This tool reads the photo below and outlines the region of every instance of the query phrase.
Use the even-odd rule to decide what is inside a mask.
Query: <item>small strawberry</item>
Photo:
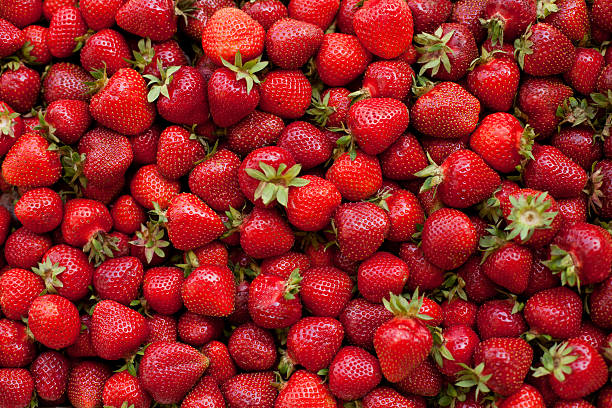
[[[522,37],[515,42],[515,46],[519,65],[527,74],[537,76],[548,76],[562,73],[570,69],[574,56],[574,47],[570,40],[560,31],[556,28],[546,23],[538,23],[529,28]]]
[[[24,33],[16,27],[10,22],[0,17],[0,36],[2,39],[2,45],[0,48],[0,58],[8,57],[13,54],[17,51],[24,45],[25,41],[25,37]]]
[[[60,8],[54,12],[51,18],[49,28],[47,34],[47,45],[51,55],[57,58],[66,58],[70,56],[83,45],[79,43],[79,38],[86,34],[87,28],[79,9],[71,6],[66,6]]]
[[[149,336],[146,341],[148,343],[152,343],[158,341],[177,342],[177,323],[175,317],[156,314],[147,319],[147,325],[149,329]]]
[[[432,1],[424,0],[408,0],[407,3],[411,10],[414,23],[414,33],[428,32],[432,32],[442,23],[449,19],[452,9],[452,3],[448,0],[436,0]]]
[[[441,374],[434,362],[430,358],[426,358],[412,373],[402,380],[396,383],[396,387],[402,394],[409,395],[429,396],[429,397],[438,395],[441,392],[443,379]]]
[[[102,401],[104,406],[121,406],[125,404],[129,406],[134,406],[134,408],[146,408],[150,406],[151,400],[149,396],[144,390],[138,379],[127,371],[123,371],[114,374],[105,383],[102,396]]]
[[[31,364],[30,371],[33,378],[37,397],[48,402],[54,402],[60,399],[64,394],[66,390],[70,366],[68,359],[63,355],[55,351],[47,351],[39,354],[35,361]]]
[[[501,299],[497,300],[491,300],[487,301],[480,306],[476,319],[478,331],[482,340],[499,337],[518,337],[525,332],[528,328],[522,313],[518,310],[520,305],[517,302],[510,299]]]
[[[194,134],[179,126],[171,126],[163,130],[160,136],[157,147],[157,165],[161,174],[168,179],[175,180],[187,174],[193,168],[195,163],[203,159],[206,153],[204,147]]]
[[[426,156],[421,145],[415,136],[411,132],[407,132],[402,135],[387,149],[379,155],[382,171],[385,177],[395,180],[414,180],[418,178],[414,174],[424,169],[428,164]]]
[[[154,210],[154,203],[157,203],[161,209],[166,209],[173,198],[179,194],[181,184],[177,181],[169,180],[162,176],[157,166],[152,164],[145,166],[139,168],[133,177],[130,186],[130,192],[138,204],[149,210]]]
[[[240,369],[247,371],[264,371],[272,368],[277,359],[277,353],[274,338],[270,332],[257,326],[252,323],[247,323],[235,328],[228,340],[228,349],[232,359]]]
[[[126,31],[141,37],[147,37],[154,41],[163,41],[171,38],[177,30],[177,18],[174,1],[168,0],[128,0],[117,11],[115,17],[118,26]]]
[[[565,81],[573,87],[578,92],[584,95],[588,95],[596,90],[597,80],[601,71],[605,64],[604,58],[597,50],[589,48],[576,48],[575,56],[570,69],[563,74]],[[571,3],[571,0],[566,0],[565,3]]]
[[[410,91],[414,74],[410,65],[403,61],[399,60],[394,60],[390,61],[377,61],[370,64],[366,70],[362,83],[361,90],[351,94],[351,96],[358,96],[378,98],[393,98],[401,101],[407,97]]]
[[[276,22],[267,30],[265,47],[268,55],[272,63],[284,69],[298,69],[304,65],[317,51],[323,40],[323,31],[315,25],[302,21],[296,20],[289,18],[284,18]],[[250,4],[257,4],[263,2],[259,2]]]
[[[377,158],[358,151],[353,155],[350,153],[344,153],[338,157],[327,171],[325,178],[335,184],[344,199],[353,201],[357,201],[365,199],[369,197],[379,190],[382,185],[382,174],[379,163]]]
[[[83,0],[79,2],[79,6],[82,15],[88,27],[95,31],[99,31],[110,28],[115,24],[115,16],[117,12],[125,2],[125,0]]]
[[[557,109],[563,102],[567,98],[573,95],[572,89],[564,84],[556,78],[534,78],[530,77],[523,81],[520,86],[517,101],[517,105],[521,112],[527,116],[527,121],[542,138],[550,137],[556,130],[561,119],[556,116]]]
[[[206,375],[212,377],[216,384],[222,384],[237,374],[236,367],[229,353],[227,346],[219,341],[214,340],[206,344],[202,349],[202,353],[208,358],[210,363]]]
[[[378,385],[382,378],[382,374],[379,362],[376,358],[366,351],[358,347],[352,346],[347,346],[340,349],[329,366],[329,387],[331,392],[337,397],[343,400],[355,400],[363,397]]]
[[[334,87],[345,86],[362,74],[371,61],[372,57],[371,53],[363,47],[356,36],[339,33],[324,34],[323,41],[315,58],[316,68],[319,76],[325,85]]]
[[[228,405],[238,408],[261,407],[270,408],[274,406],[278,391],[274,386],[275,374],[269,370],[265,372],[245,373],[236,375],[221,385],[221,390]]]
[[[205,316],[187,311],[180,316],[178,323],[178,335],[181,341],[195,347],[199,347],[222,335],[223,325],[223,321],[219,319]]]
[[[607,279],[595,287],[593,292],[588,299],[588,308],[589,306],[591,320],[599,327],[609,329],[612,325],[611,313],[612,307],[612,302],[610,301],[612,293],[612,278],[607,278]]]
[[[298,270],[294,270],[288,278],[284,279],[277,276],[260,274],[254,279],[249,288],[248,299],[248,311],[254,323],[263,328],[284,328],[290,326],[299,320],[302,314],[302,308],[298,294],[300,289],[300,283],[302,278]]]
[[[379,326],[393,317],[393,314],[389,311],[381,304],[373,304],[368,302],[364,299],[359,298],[350,301],[340,315],[339,318],[345,330],[347,340],[352,344],[369,350],[373,350],[373,340],[376,330]]]
[[[33,300],[40,295],[44,289],[44,285],[41,278],[29,271],[17,268],[13,268],[3,273],[0,277],[0,306],[5,316],[14,320],[19,320],[27,315],[28,310]]]
[[[294,226],[303,231],[319,231],[328,225],[336,209],[341,203],[342,197],[339,191],[333,183],[327,180],[314,176],[307,175],[301,178],[309,182],[303,186],[290,187],[287,200],[286,210],[288,221]]]
[[[235,287],[233,275],[229,269],[224,266],[208,265],[202,265],[194,270],[184,282],[181,289],[181,295],[185,306],[189,311],[207,316],[227,316],[233,311],[234,307]]]
[[[24,130],[24,125],[23,120],[18,113],[17,113],[7,104],[3,102],[0,102],[0,156],[4,156],[13,145],[21,136]]]
[[[129,60],[131,56],[131,52],[125,39],[119,32],[109,29],[105,29],[96,33],[89,38],[83,47],[80,53],[80,61],[82,66],[89,72],[106,68],[107,73],[112,76],[115,72],[122,68],[130,68]]]
[[[153,164],[156,160],[156,151],[159,138],[161,131],[159,127],[155,125],[141,133],[130,138],[130,143],[131,143],[134,156],[134,163],[142,165]]]
[[[48,104],[57,100],[64,99],[73,99],[85,101],[89,101],[91,96],[88,91],[87,82],[93,81],[93,77],[80,66],[74,64],[63,62],[52,64],[47,72],[42,84],[42,96],[44,100]]]
[[[433,354],[434,359],[440,368],[440,371],[447,376],[454,376],[462,370],[461,364],[470,365],[473,353],[480,341],[479,337],[470,327],[463,325],[454,325],[444,329],[441,334],[441,343],[434,345]]]
[[[88,408],[98,406],[102,404],[102,397],[104,385],[107,379],[111,377],[112,373],[104,363],[90,360],[83,360],[75,363],[71,368],[68,380],[67,391],[68,401],[76,408]]]

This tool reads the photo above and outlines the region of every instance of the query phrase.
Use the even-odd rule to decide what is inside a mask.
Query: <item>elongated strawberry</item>
[[[57,10],[52,16],[47,34],[47,46],[52,56],[59,58],[66,58],[72,55],[79,45],[78,38],[84,35],[87,31],[87,27],[78,8],[66,6]]]
[[[286,126],[281,133],[277,145],[289,151],[292,155],[297,163],[301,164],[303,169],[308,170],[326,162],[332,155],[334,144],[321,129],[314,126],[309,123],[301,121],[297,121]]]

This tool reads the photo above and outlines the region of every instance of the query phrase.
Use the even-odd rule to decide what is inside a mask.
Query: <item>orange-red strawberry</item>
[[[37,133],[24,133],[15,143],[6,155],[2,164],[2,176],[7,183],[20,187],[30,188],[50,186],[58,180],[61,174],[61,166],[58,152],[49,150],[49,142]]]
[[[147,91],[145,82],[138,72],[130,68],[121,68],[108,79],[103,76],[100,90],[92,97],[90,105],[90,112],[93,118],[101,124],[124,135],[137,135],[150,127],[155,117],[155,111],[153,105],[147,101]]]
[[[118,26],[130,33],[143,37],[147,37],[155,41],[162,41],[170,39],[175,33],[177,29],[177,16],[175,13],[175,3],[171,0],[128,0],[116,13],[115,18]]]
[[[548,76],[562,73],[570,69],[574,58],[574,47],[570,40],[560,31],[556,28],[546,23],[538,23],[529,28],[521,38],[517,40],[515,45],[518,63],[526,74],[537,76]]]
[[[313,24],[289,18],[284,18],[274,23],[268,30],[266,37],[266,51],[272,63],[284,69],[298,69],[304,65],[314,54],[317,51],[323,40],[323,32],[320,28]]]
[[[223,60],[232,62],[237,52],[239,51],[244,61],[249,61],[254,59],[261,55],[264,48],[265,30],[260,24],[243,11],[239,9],[231,7],[226,7],[217,11],[209,18],[206,26],[202,34],[202,47],[206,55],[216,64],[221,67]]]
[[[181,289],[181,295],[186,308],[192,312],[207,316],[227,316],[234,310],[235,286],[233,275],[227,266],[203,265],[194,270],[184,282]]]
[[[412,41],[413,33],[413,25],[412,14],[406,2],[399,0],[368,0],[355,13],[353,20],[353,28],[360,41],[368,51],[382,58],[387,59],[395,58],[404,53]]]
[[[372,58],[372,54],[363,47],[356,36],[339,33],[330,33],[324,35],[322,44],[315,58],[315,61],[318,74],[324,84],[335,87],[347,85],[365,71]]]
[[[325,177],[335,185],[344,199],[352,201],[357,201],[365,199],[369,197],[379,190],[382,185],[382,172],[377,158],[366,154],[360,151],[356,151],[353,158],[350,153],[344,153],[337,158],[327,172]]]

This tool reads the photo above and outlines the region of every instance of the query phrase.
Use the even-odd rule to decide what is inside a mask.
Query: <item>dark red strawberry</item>
[[[239,227],[240,235],[240,245],[246,254],[254,258],[265,258],[284,254],[292,248],[295,239],[294,234],[287,223],[275,209],[264,209],[255,207],[252,212],[245,217]]]
[[[101,263],[95,270],[93,276],[93,286],[101,299],[110,299],[125,305],[128,305],[137,298],[143,279],[143,266],[137,257],[122,256],[117,258],[108,259]]]
[[[538,18],[544,17],[543,22],[551,25],[557,28],[567,36],[571,41],[576,43],[581,41],[589,34],[590,26],[588,10],[585,0],[564,0],[557,2],[550,7],[544,2],[544,7],[538,8]]]
[[[245,373],[236,375],[221,385],[221,390],[226,401],[230,406],[238,408],[260,407],[273,408],[278,391],[274,386],[275,374],[269,370],[265,372]]]
[[[304,21],[319,26],[322,30],[326,30],[332,22],[338,10],[340,2],[339,0],[326,0],[322,1],[302,0],[291,0],[288,6],[289,16],[294,19]]]
[[[51,18],[49,28],[47,34],[47,45],[51,55],[57,58],[66,58],[72,55],[82,43],[79,45],[79,38],[83,36],[87,31],[87,27],[78,8],[70,6],[66,6],[60,8],[54,12]]]
[[[355,400],[363,397],[375,387],[379,384],[382,378],[382,374],[378,360],[366,351],[358,347],[352,346],[346,346],[339,351],[334,358],[329,367],[329,389],[335,396],[343,400]]]
[[[578,92],[584,95],[588,95],[596,90],[597,80],[601,71],[605,64],[604,57],[597,50],[589,48],[576,48],[575,56],[570,69],[563,74],[565,81],[573,87]],[[574,0],[566,0],[565,3],[570,3]]]
[[[42,84],[42,97],[47,104],[57,100],[64,99],[73,99],[85,101],[89,101],[91,96],[88,91],[88,87],[86,83],[94,80],[92,76],[80,66],[69,63],[61,62],[52,65],[47,72]]]
[[[423,290],[432,290],[441,286],[444,280],[444,271],[431,263],[424,256],[422,248],[412,243],[406,242],[401,244],[399,254],[400,258],[406,262],[411,272],[407,283],[407,287],[410,291],[414,291],[417,287]]]
[[[337,317],[347,304],[351,297],[353,286],[353,282],[346,272],[334,267],[323,266],[311,268],[302,273],[303,278],[300,284],[300,294],[302,302],[315,316],[332,317]]]
[[[323,40],[323,32],[320,28],[313,24],[289,18],[284,18],[274,23],[268,30],[266,37],[266,51],[272,63],[284,69],[298,69],[304,65],[317,51]],[[263,3],[261,1],[251,4]]]
[[[259,274],[251,284],[249,288],[248,301],[248,308],[250,316],[258,326],[266,328],[281,328],[288,327],[298,321],[302,314],[302,308],[298,294],[300,286],[299,285],[302,279],[299,271],[295,270],[288,278],[284,279],[278,276]]]
[[[519,303],[510,299],[488,300],[479,307],[477,317],[477,325],[478,331],[482,340],[498,337],[517,337],[527,331],[528,327],[522,314],[519,310]]]
[[[517,40],[515,46],[517,54],[517,59],[519,64],[526,74],[537,76],[548,76],[562,73],[570,69],[572,63],[574,58],[574,48],[570,40],[560,31],[556,28],[546,23],[538,23],[529,28],[521,38]]]
[[[277,353],[274,338],[270,332],[257,326],[252,323],[246,323],[236,328],[232,333],[228,340],[228,349],[232,359],[240,369],[247,371],[263,371],[271,369],[277,360]]]
[[[0,76],[0,99],[12,107],[16,112],[23,113],[28,112],[33,108],[37,101],[40,90],[41,82],[40,76],[38,72],[20,63],[10,64],[4,72]]]
[[[485,4],[483,20],[488,30],[488,35],[491,40],[493,45],[497,43],[503,44],[504,40],[511,43],[515,39],[525,32],[527,28],[536,18],[536,2],[528,0],[512,0],[507,2],[502,0],[487,0]]]
[[[125,2],[125,0],[83,0],[79,2],[81,13],[88,27],[95,31],[99,31],[110,28],[115,24],[115,16],[117,12]]]
[[[556,78],[530,78],[523,81],[520,87],[517,101],[517,105],[521,112],[525,114],[528,122],[541,137],[546,138],[553,134],[557,128],[558,124],[561,119],[556,116],[557,109],[563,102],[567,98],[573,95],[572,89],[564,84]]]
[[[0,57],[2,58],[7,57],[13,54],[20,49],[23,45],[25,41],[25,37],[24,33],[16,27],[10,22],[2,18],[0,21],[0,36],[2,39],[2,45],[0,48]]]

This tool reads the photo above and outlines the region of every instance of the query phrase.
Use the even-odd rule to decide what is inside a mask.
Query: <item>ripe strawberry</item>
[[[556,112],[558,108],[566,98],[570,97],[573,93],[572,89],[564,84],[556,78],[528,78],[520,85],[517,103],[519,109],[528,117],[527,121],[542,138],[546,138],[555,132],[561,119],[556,116]]]
[[[183,305],[181,294],[181,288],[184,280],[183,273],[179,268],[169,267],[156,267],[146,271],[142,285],[143,295],[146,301],[146,305],[161,314],[170,315],[179,311]]]
[[[372,58],[372,54],[363,47],[356,36],[339,33],[324,34],[323,41],[315,58],[316,68],[319,75],[324,84],[334,87],[345,86],[351,82],[364,72]],[[304,0],[293,0],[296,1],[306,1]]]
[[[47,293],[58,294],[66,298],[71,301],[75,302],[83,298],[89,291],[89,286],[91,285],[94,269],[82,251],[64,244],[60,244],[51,248],[44,254],[42,263],[38,263],[38,267],[32,268],[34,272],[43,278],[46,288]]]
[[[593,25],[600,27],[607,31],[612,31],[612,25],[610,22],[610,18],[612,15],[612,8],[609,3],[604,0],[594,0],[591,11],[592,15],[592,19]]]
[[[377,359],[366,351],[358,347],[350,346],[346,346],[339,351],[334,358],[329,368],[329,387],[331,392],[337,397],[343,400],[355,400],[363,397],[379,384],[382,378],[381,368]]]
[[[609,329],[612,325],[612,319],[610,319],[612,307],[612,302],[610,301],[612,293],[612,279],[608,278],[600,284],[596,286],[593,292],[588,299],[588,305],[589,307],[591,320],[599,327]]]
[[[442,389],[442,376],[435,364],[430,358],[426,358],[423,362],[404,379],[396,383],[396,387],[402,394],[409,395],[413,394],[416,395],[429,397],[438,395]]]
[[[25,42],[21,50],[24,62],[31,64],[41,65],[48,64],[52,58],[48,48],[47,43],[48,28],[37,25],[29,25],[22,30],[25,37]],[[25,44],[29,42],[26,46]]]
[[[424,169],[428,163],[424,151],[416,137],[411,132],[407,132],[402,135],[387,149],[379,156],[383,173],[386,177],[395,180],[413,180],[418,178],[414,174]]]
[[[407,283],[407,287],[410,291],[414,291],[418,287],[424,290],[432,290],[441,286],[444,280],[444,271],[431,263],[426,259],[420,246],[407,242],[400,245],[399,257],[408,265],[411,272]]]
[[[483,106],[493,111],[507,111],[512,107],[519,85],[520,72],[517,64],[513,59],[487,52],[483,47],[482,54],[476,61],[476,65],[467,73],[467,86],[469,91],[480,100]]]
[[[242,5],[242,10],[251,16],[255,20],[262,25],[267,32],[277,21],[288,17],[288,10],[285,4],[278,0],[261,0],[254,2],[249,2]]]
[[[274,406],[278,391],[272,384],[275,378],[274,372],[269,371],[264,372],[248,373],[239,374],[231,378],[221,386],[221,390],[228,405],[234,407],[239,408],[260,407],[270,408]]]
[[[603,358],[592,346],[580,339],[572,338],[565,342],[555,345],[544,353],[541,359],[542,365],[534,373],[535,377],[547,376],[549,385],[557,396],[568,400],[581,398],[600,388],[606,383],[608,375],[606,364]]]
[[[120,406],[123,404],[127,404],[136,408],[146,408],[150,406],[151,400],[149,396],[143,389],[138,379],[127,371],[124,371],[114,374],[105,383],[102,396],[102,401],[105,406]]]
[[[517,310],[518,306],[517,302],[510,299],[501,299],[499,300],[491,300],[487,301],[480,306],[477,316],[477,326],[481,340],[485,340],[498,337],[518,337],[525,332],[528,328],[522,314]]]
[[[588,11],[586,2],[582,0],[562,0],[549,8],[544,6],[542,12],[538,17],[545,17],[543,22],[551,25],[557,28],[573,42],[581,42],[589,32],[590,26]]]
[[[515,294],[519,294],[526,290],[529,282],[529,274],[532,267],[533,259],[531,251],[527,248],[510,241],[508,239],[504,233],[494,228],[488,230],[492,235],[483,237],[480,241],[481,249],[485,250],[482,262],[482,268],[483,272],[491,281]]]
[[[283,69],[298,69],[304,65],[317,51],[323,40],[323,32],[320,28],[313,24],[289,18],[285,18],[277,21],[269,28],[266,37],[265,47],[268,55],[272,63]],[[251,4],[258,4],[262,1]]]
[[[7,319],[0,319],[0,333],[1,337],[0,346],[0,367],[24,367],[28,365],[33,361],[37,354],[34,344],[33,339],[29,337],[26,331],[26,326],[19,322]],[[339,348],[339,343],[337,348]]]
[[[41,84],[40,76],[37,71],[30,68],[23,64],[16,64],[16,66],[10,65],[0,76],[0,99],[12,107],[16,112],[23,113],[30,111],[37,102]]]
[[[447,376],[454,376],[462,370],[461,364],[469,365],[472,359],[472,355],[480,340],[477,334],[470,327],[463,325],[455,325],[445,328],[442,332],[442,342],[439,346],[434,344],[433,355],[434,359],[440,368],[440,371]],[[442,351],[444,347],[447,351]]]
[[[42,1],[38,0],[19,0],[21,1],[12,2],[4,1],[0,2],[0,17],[9,21],[13,24],[20,28],[23,28],[34,23],[40,19],[42,12]]]
[[[574,88],[578,92],[584,95],[588,95],[596,90],[597,80],[601,71],[605,64],[604,58],[597,50],[589,48],[576,48],[575,56],[570,69],[563,74],[564,80]],[[570,3],[573,1],[567,0],[564,3]]]
[[[341,253],[349,260],[356,261],[365,259],[372,255],[380,246],[388,234],[389,228],[389,219],[385,211],[371,203],[367,202],[362,202],[358,203],[349,203],[341,204],[337,209],[333,217],[333,221],[337,230],[337,240]]]
[[[586,127],[570,127],[572,128],[563,129],[551,138],[551,145],[555,147],[577,164],[586,169],[591,169],[594,162],[601,158],[602,154],[602,147],[594,137],[594,131]]]
[[[214,379],[208,374],[200,379],[200,380],[181,402],[181,407],[185,408],[212,407],[221,407],[225,405],[225,400]]]
[[[22,224],[31,231],[38,234],[42,234],[51,231],[57,227],[61,222],[63,214],[63,203],[59,195],[54,191],[48,188],[39,188],[28,191],[24,194],[15,205],[15,215]]]
[[[143,280],[143,267],[138,258],[127,256],[123,256],[104,260],[95,270],[93,276],[93,285],[100,299],[108,299],[113,300],[124,305],[128,305],[138,297],[139,290]]]
[[[358,269],[357,282],[359,291],[365,299],[373,303],[381,303],[383,298],[388,298],[390,292],[397,295],[402,293],[405,284],[411,272],[405,262],[390,253],[381,251],[376,253],[362,262]]]
[[[36,234],[23,227],[13,232],[6,240],[4,250],[4,255],[8,264],[14,267],[29,269],[36,265],[42,258],[45,252],[51,247],[52,243],[48,236]]]
[[[70,366],[68,359],[63,355],[55,351],[47,351],[39,354],[35,361],[31,364],[30,371],[33,378],[37,397],[48,402],[54,402],[62,398],[66,390]]]
[[[19,320],[27,315],[30,306],[33,300],[39,296],[44,289],[44,285],[42,279],[28,270],[16,268],[12,268],[0,275],[0,307],[5,316],[14,320]]]
[[[81,65],[88,71],[100,70],[106,68],[107,74],[112,75],[121,68],[130,68],[129,60],[131,56],[130,50],[124,37],[116,31],[109,29],[105,29],[96,33],[88,39],[81,51],[80,56]]]
[[[0,102],[0,156],[4,156],[13,145],[21,136],[24,130],[24,124],[23,120],[18,113],[15,112],[9,105],[4,102]]]
[[[368,51],[382,58],[387,59],[395,58],[404,53],[412,41],[413,33],[413,27],[412,14],[409,8],[405,2],[397,0],[370,0],[355,12],[352,24],[355,32],[360,41]]]
[[[303,271],[310,268],[310,261],[307,255],[297,252],[290,251],[282,255],[264,259],[260,265],[261,273],[279,276],[282,278],[288,278],[293,271],[297,268]]]
[[[302,165],[303,169],[308,170],[326,162],[331,157],[334,146],[333,142],[328,138],[322,130],[309,123],[301,121],[297,121],[290,124],[284,128],[277,142],[277,146],[283,148],[291,153],[297,163]]]
[[[520,389],[513,394],[501,401],[500,408],[516,408],[520,407],[529,408],[544,408],[546,405],[543,396],[538,390],[538,389],[528,384],[523,384]]]
[[[83,0],[79,2],[79,6],[82,15],[88,27],[95,31],[101,31],[112,27],[115,23],[115,16],[117,12],[125,2],[125,0],[112,0],[108,1],[104,0]]]
[[[274,408],[288,408],[296,406],[303,406],[327,408],[335,408],[337,404],[329,389],[323,382],[320,377],[315,374],[300,370],[293,374],[281,390],[274,404]],[[268,405],[257,405],[265,408]]]
[[[143,209],[136,202],[132,196],[127,194],[119,197],[112,206],[110,212],[113,219],[113,226],[115,230],[128,234],[132,234],[140,229],[140,225],[146,222],[146,215]]]
[[[407,3],[411,10],[414,23],[414,33],[428,32],[432,32],[442,23],[449,19],[452,9],[452,3],[448,0],[436,0],[432,1],[424,0],[408,0]]]
[[[265,31],[263,27],[256,21],[243,11],[232,7],[227,7],[218,10],[209,18],[206,26],[202,34],[202,46],[205,53],[216,65],[222,66],[222,59],[229,61],[234,61],[235,54],[239,51],[244,61],[249,61],[254,59],[261,55],[264,47]]]
[[[75,343],[67,348],[67,353],[69,357],[74,358],[91,357],[95,357],[96,353],[91,342],[91,333],[90,329],[91,323],[91,316],[87,313],[80,315],[81,328],[80,332]]]
[[[373,340],[376,330],[379,326],[393,317],[393,314],[389,311],[381,304],[373,304],[368,302],[364,299],[358,298],[349,302],[339,317],[345,330],[349,343],[369,350],[373,350]]]
[[[533,159],[526,164],[523,173],[523,177],[526,187],[533,189],[547,191],[556,199],[563,198],[569,198],[579,196],[586,184],[587,178],[586,172],[578,165],[553,146],[546,146],[535,144],[532,149]]]
[[[14,408],[27,407],[32,397],[34,389],[34,382],[28,370],[19,368],[4,368],[0,370],[0,403],[3,407]]]
[[[131,142],[134,158],[134,163],[141,165],[143,165],[155,163],[156,159],[156,153],[158,141],[161,131],[157,125],[155,125],[144,131],[144,132],[130,138],[130,144]]]
[[[359,8],[357,5],[359,2],[355,0],[342,0],[337,14],[336,21],[338,27],[340,32],[346,34],[355,34],[353,23],[353,19],[355,14]]]
[[[233,276],[230,270],[226,266],[206,265],[202,265],[194,270],[185,281],[182,286],[181,293],[183,301],[187,309],[192,312],[208,316],[226,316],[230,314],[234,308],[235,286]]]
[[[87,252],[91,252],[91,256],[102,259],[108,255],[108,250],[116,245],[115,241],[105,236],[112,227],[112,218],[107,208],[101,203],[93,200],[85,199],[72,199],[66,204],[64,210],[64,216],[61,227],[62,236],[67,244],[78,247],[83,247]]]
[[[344,334],[344,330],[341,323],[337,320],[326,317],[306,317],[301,319],[291,327],[287,336],[288,370],[292,369],[292,364],[299,364],[312,373],[316,373],[320,370],[328,367],[340,348]]]
[[[156,314],[147,319],[147,325],[149,329],[149,335],[145,343],[151,343],[159,341],[176,342],[177,340],[177,322],[175,317]]]
[[[87,31],[87,27],[80,12],[77,8],[70,6],[64,6],[55,11],[51,18],[47,36],[47,45],[51,55],[57,58],[66,58],[72,55],[75,50],[79,45],[79,37],[82,37]]]
[[[334,267],[325,266],[311,268],[304,272],[300,291],[302,302],[315,316],[332,317],[337,317],[351,298],[353,283],[349,276],[343,271]]]
[[[425,220],[424,213],[417,199],[413,194],[406,190],[399,190],[392,193],[389,197],[385,198],[383,192],[383,199],[389,211],[390,227],[389,233],[387,239],[390,241],[401,242],[409,240],[418,230],[417,225],[422,225]]]
[[[93,118],[101,124],[120,133],[128,135],[135,135],[141,133],[151,126],[155,115],[153,105],[146,98],[146,86],[144,80],[137,72],[130,68],[122,68],[112,75],[110,79],[103,77],[100,89],[92,98],[90,105],[90,112]]]
[[[75,408],[86,408],[98,406],[102,404],[102,397],[104,385],[107,379],[111,377],[112,373],[108,367],[101,362],[88,360],[83,360],[75,363],[71,368],[68,380],[67,389],[67,395],[70,402]]]
[[[228,340],[228,346],[229,352],[233,360],[240,369],[247,371],[264,371],[272,368],[277,359],[276,346],[272,334],[268,331],[259,327],[252,323],[247,323],[238,327],[233,331]]]
[[[538,23],[528,29],[522,37],[516,41],[515,47],[517,51],[517,59],[520,66],[528,75],[543,76],[548,76],[562,73],[570,69],[574,56],[574,48],[570,40],[560,31],[556,28],[546,23]]]
[[[441,82],[417,99],[411,109],[412,123],[416,130],[428,136],[443,138],[459,138],[470,134],[476,127],[480,110],[480,104],[478,100],[458,84],[450,82]]]
[[[210,363],[207,372],[207,376],[210,376],[214,380],[216,384],[223,384],[237,373],[235,365],[229,353],[227,346],[219,341],[214,340],[206,344],[202,349],[202,353],[208,358]]]
[[[23,32],[16,27],[10,22],[0,17],[0,36],[2,39],[2,45],[0,48],[0,57],[2,58],[7,57],[13,54],[20,49],[23,45],[25,41],[25,36]]]
[[[453,4],[453,9],[449,21],[465,25],[471,32],[477,44],[479,44],[485,39],[486,31],[479,19],[484,18],[484,11],[486,3],[486,0],[461,0]]]
[[[261,84],[261,98],[259,104],[260,109],[265,112],[271,113],[285,119],[293,119],[298,118],[304,115],[311,101],[312,91],[311,84],[303,73],[297,70],[275,70],[268,73]]]
[[[169,0],[156,0],[152,1],[136,0],[127,0],[116,13],[115,18],[118,26],[126,31],[141,37],[147,37],[154,41],[162,41],[170,39],[177,30],[177,15],[175,14],[174,3]]]
[[[525,306],[524,312],[525,318],[530,327],[530,331],[536,334],[543,334],[548,335],[554,338],[565,339],[576,336],[581,326],[582,314],[582,303],[579,296],[569,289],[562,287],[558,287],[539,292],[529,298]]]
[[[330,26],[338,10],[340,4],[340,0],[326,0],[322,1],[302,0],[290,0],[288,7],[289,17],[315,25],[325,30]]]
[[[64,99],[52,102],[48,107],[41,125],[46,128],[50,138],[56,137],[65,144],[73,144],[77,142],[90,126],[91,122],[91,117],[88,110],[88,105],[84,101]]]
[[[172,39],[153,44],[151,43],[150,39],[141,39],[137,45],[138,50],[132,51],[134,58],[133,64],[134,68],[145,75],[152,75],[157,78],[161,78],[161,74],[160,69],[167,69],[174,66],[182,66],[189,65],[187,56],[176,41]]]
[[[223,321],[218,319],[197,314],[187,311],[180,316],[178,323],[178,334],[181,341],[195,347],[200,347],[212,340],[221,336],[223,328]]]
[[[47,347],[54,349],[60,349],[69,346],[75,342],[78,336],[80,329],[79,315],[75,305],[65,298],[57,295],[45,295],[36,298],[31,304],[28,313],[28,326],[36,340]]]
[[[212,1],[206,0],[196,0],[193,4],[191,8],[195,8],[195,10],[190,10],[185,14],[186,18],[179,19],[179,26],[184,33],[194,40],[201,41],[202,35],[209,18],[218,10],[225,7],[235,7],[235,3],[230,0],[216,0]]]
[[[100,127],[87,132],[80,140],[78,146],[78,153],[86,156],[82,162],[82,173],[86,177],[88,185],[100,186],[102,188],[117,184],[117,180],[121,180],[133,160],[133,153],[128,138],[116,132]],[[78,177],[78,164],[76,164],[77,168],[76,173],[73,178]]]
[[[396,382],[408,377],[425,359],[433,346],[433,337],[421,319],[427,318],[419,313],[423,300],[416,294],[410,302],[401,296],[390,295],[390,301],[384,300],[385,307],[396,316],[382,324],[376,331],[374,338],[374,347],[381,366],[382,372],[388,381]]]
[[[302,313],[302,309],[299,296],[301,278],[299,271],[295,270],[288,278],[284,279],[277,276],[260,274],[254,279],[249,288],[248,297],[248,311],[254,323],[263,328],[281,328],[288,327],[298,321]]]
[[[153,343],[147,347],[138,368],[138,376],[144,389],[148,392],[155,401],[164,404],[180,402],[187,393],[196,383],[208,366],[208,359],[201,353],[188,345],[163,341]]]
[[[88,87],[86,83],[94,80],[92,76],[80,66],[74,64],[62,62],[51,65],[42,83],[42,94],[44,101],[48,104],[57,100],[64,99],[73,99],[85,101],[89,101],[91,96],[88,92]]]
[[[130,186],[131,195],[133,196],[137,203],[149,210],[155,209],[153,203],[157,203],[161,209],[167,208],[170,202],[180,192],[180,185],[178,181],[169,180],[163,177],[156,165],[148,165],[139,168],[133,177]]]
[[[378,98],[392,98],[402,100],[406,98],[410,91],[414,74],[413,70],[408,63],[400,60],[394,60],[390,61],[378,61],[374,62],[367,67],[362,83],[361,90],[351,94],[351,96],[358,96]]]
[[[264,209],[255,207],[252,212],[245,217],[239,226],[240,236],[240,245],[247,255],[258,259],[281,255],[290,250],[293,245],[295,238],[293,232],[287,223],[279,214],[275,209]]]
[[[357,151],[353,159],[350,153],[345,153],[338,157],[326,173],[326,179],[332,182],[338,189],[344,199],[354,201],[366,199],[379,190],[382,184],[382,176],[380,166],[376,157]]]
[[[204,146],[200,142],[197,137],[182,127],[176,126],[169,126],[161,133],[157,147],[157,165],[161,174],[168,179],[175,180],[187,174],[193,168],[195,163],[203,159],[206,154]]]
[[[307,175],[301,178],[308,181],[307,185],[289,188],[286,210],[288,221],[293,225],[303,231],[317,231],[322,229],[328,225],[335,210],[341,204],[342,196],[334,184],[327,180],[314,176]]]
[[[467,386],[477,385],[477,390],[483,391],[490,390],[504,396],[510,396],[520,389],[531,365],[533,357],[533,350],[526,341],[520,338],[490,338],[479,343],[474,352],[473,359],[474,368],[467,369],[461,374],[460,381]]]
[[[505,2],[498,0],[489,0],[485,3],[483,24],[488,30],[488,36],[491,40],[494,46],[498,41],[502,45],[505,41],[510,43],[526,31],[528,27],[536,18],[536,3],[528,0],[514,0],[509,2]]]
[[[235,125],[227,129],[227,138],[228,148],[238,154],[244,156],[248,155],[253,150],[275,143],[285,126],[283,120],[278,116],[256,110]]]
[[[311,107],[306,113],[312,116],[312,120],[322,127],[328,126],[329,128],[340,127],[346,121],[351,102],[349,89],[337,87],[338,88],[327,88],[322,94],[314,87]],[[366,90],[359,91],[365,94]]]

